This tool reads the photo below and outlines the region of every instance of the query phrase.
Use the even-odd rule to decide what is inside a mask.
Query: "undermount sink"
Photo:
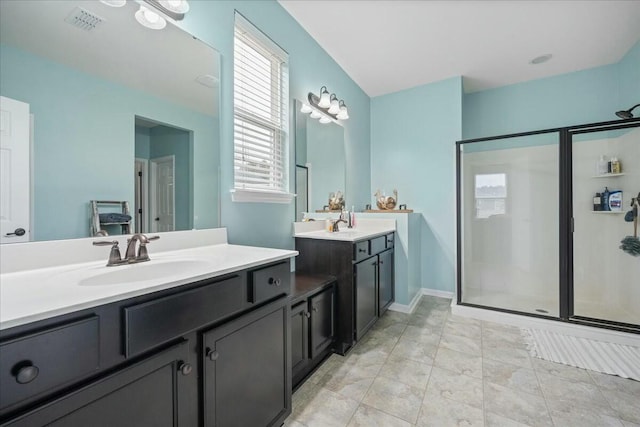
[[[78,281],[78,286],[103,286],[116,285],[149,280],[160,279],[178,274],[194,271],[203,271],[206,267],[212,265],[209,262],[200,260],[181,260],[159,261],[152,260],[148,262],[123,266],[111,267],[106,271],[102,273],[96,274]]]

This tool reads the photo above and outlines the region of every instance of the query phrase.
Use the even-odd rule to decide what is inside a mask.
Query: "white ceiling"
[[[640,37],[640,0],[534,1],[475,1],[291,0],[277,0],[366,93],[373,97],[456,76],[464,76],[465,92],[472,92],[618,62]],[[549,53],[554,56],[549,62],[538,65],[529,65],[534,57]]]

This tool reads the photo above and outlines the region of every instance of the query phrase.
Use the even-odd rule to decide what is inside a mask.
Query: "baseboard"
[[[448,291],[439,290],[426,288],[422,288],[422,295],[425,295],[438,297],[452,299],[454,298],[454,292]]]
[[[412,300],[409,305],[401,304],[395,302],[390,305],[388,309],[392,311],[400,312],[405,313],[412,314],[415,310],[416,307],[419,302],[422,295],[422,292],[417,292]]]
[[[388,309],[393,311],[411,314],[414,312],[416,307],[420,300],[423,295],[445,298],[453,299],[455,293],[448,291],[437,290],[433,289],[421,288],[421,291],[417,292],[412,300],[409,305],[401,304],[395,302],[390,305]]]

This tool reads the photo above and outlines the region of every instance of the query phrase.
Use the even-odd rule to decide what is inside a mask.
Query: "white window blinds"
[[[254,192],[286,193],[288,189],[287,167],[288,91],[288,55],[272,41],[236,12],[235,19],[234,58],[234,186],[236,191],[247,190]]]

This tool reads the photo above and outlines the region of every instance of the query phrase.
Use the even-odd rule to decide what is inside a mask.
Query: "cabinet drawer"
[[[87,375],[99,368],[99,318],[94,316],[87,319],[67,324],[6,342],[0,345],[0,408],[4,408]]]
[[[385,236],[382,236],[371,239],[371,253],[372,255],[377,254],[385,250],[386,248],[386,243],[387,237]]]
[[[358,242],[354,244],[354,261],[357,262],[364,259],[368,258],[370,254],[369,247],[369,240],[364,241]]]
[[[128,357],[167,342],[201,326],[212,323],[244,308],[246,303],[245,288],[242,276],[237,275],[227,279],[205,285],[201,287],[133,306],[124,309],[125,327],[125,355]]]
[[[249,272],[249,302],[254,303],[258,303],[282,294],[288,295],[291,291],[290,268],[288,262],[283,262],[267,267]]]
[[[386,247],[387,249],[392,248],[394,247],[395,237],[395,235],[393,234],[388,234],[386,237]]]

